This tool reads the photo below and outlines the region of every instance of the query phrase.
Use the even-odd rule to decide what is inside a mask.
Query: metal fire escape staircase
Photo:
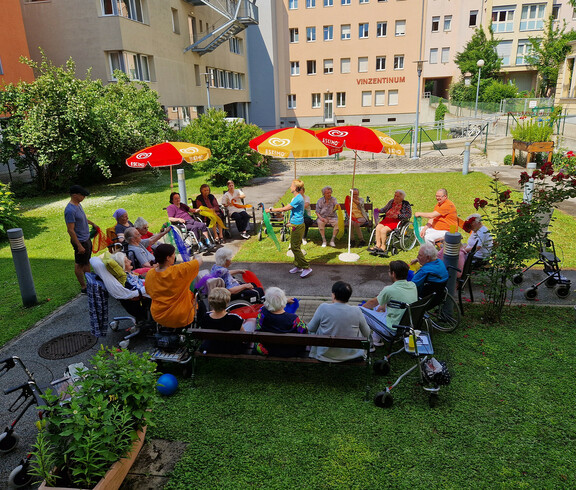
[[[183,52],[194,51],[202,55],[213,51],[219,46],[243,30],[249,25],[258,24],[258,9],[255,4],[255,0],[184,0],[188,3],[197,6],[208,6],[220,14],[226,20],[223,24],[217,27],[202,38],[186,48]]]

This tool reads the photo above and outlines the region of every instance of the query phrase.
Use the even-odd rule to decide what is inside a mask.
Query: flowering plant
[[[564,152],[558,152],[553,155],[552,159],[553,165],[555,170],[571,175],[576,175],[576,154],[572,151]]]

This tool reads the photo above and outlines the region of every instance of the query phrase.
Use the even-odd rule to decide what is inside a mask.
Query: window
[[[348,23],[348,25],[341,25],[341,40],[349,40],[351,37],[351,27]]]
[[[229,39],[230,51],[236,54],[242,54],[242,39],[241,39],[237,37],[233,37]]]
[[[312,108],[320,108],[321,106],[321,94],[319,93],[312,93]]]
[[[333,5],[333,0],[324,0],[323,3],[324,7],[332,7]]]
[[[469,14],[469,27],[474,27],[477,25],[478,17],[478,10],[471,10]]]
[[[359,0],[359,4],[368,4],[369,2],[369,0]]]
[[[501,7],[494,7],[492,10],[492,28],[495,33],[506,32],[513,32],[513,22],[515,7],[513,6],[505,6]]]
[[[546,6],[544,3],[539,5],[527,5],[522,7],[520,26],[520,31],[534,30],[538,30],[543,29],[544,21],[544,14]]]
[[[289,31],[289,35],[290,43],[298,43],[299,41],[299,32],[298,28],[290,28]]]
[[[376,71],[381,71],[385,70],[386,66],[386,57],[384,56],[377,56],[376,59]]]
[[[290,70],[291,76],[298,76],[300,73],[299,61],[291,61],[290,64]]]
[[[188,16],[188,24],[189,36],[190,44],[194,44],[198,39],[198,37],[196,25],[196,19],[192,16]]]
[[[404,20],[397,20],[395,23],[395,36],[404,36],[406,32],[406,21]]]
[[[358,72],[368,72],[368,57],[359,57],[358,60]]]
[[[436,48],[431,48],[430,50],[429,63],[432,64],[437,64],[438,62],[438,49]]]
[[[333,39],[333,26],[331,25],[329,26],[324,26],[323,30],[324,34],[324,41],[332,41]]]
[[[448,63],[450,60],[450,48],[448,47],[443,47],[441,53],[441,62],[444,63]]]
[[[572,19],[575,20],[576,20],[576,8],[573,8],[572,15]]]
[[[555,21],[559,20],[560,5],[553,5],[552,10],[552,16]]]
[[[377,24],[376,33],[377,37],[385,37],[387,34],[387,22],[383,21],[385,22],[377,22]]]
[[[372,92],[370,91],[362,91],[362,107],[368,107],[372,106]]]
[[[436,16],[432,17],[432,27],[431,32],[439,32],[439,28],[440,18],[439,16]]]
[[[524,65],[528,64],[525,59],[526,55],[530,54],[532,47],[531,43],[529,39],[518,40],[518,44],[516,60],[516,65]]]
[[[453,15],[445,15],[444,18],[444,26],[443,30],[445,31],[449,31],[451,30],[452,16]]]
[[[351,62],[350,58],[341,58],[340,63],[340,72],[343,74],[352,72],[351,71]]]
[[[395,70],[399,70],[404,68],[404,55],[395,55],[394,58],[394,68]]]
[[[102,0],[102,7],[103,15],[108,15],[121,16],[139,22],[143,22],[143,12],[141,0],[125,0],[121,1],[109,0]]]
[[[359,26],[359,38],[368,38],[369,30],[369,24],[367,23],[360,23]]]
[[[287,97],[288,101],[287,102],[287,108],[290,109],[295,109],[296,107],[296,94],[289,94]]]
[[[510,57],[512,45],[512,41],[501,41],[496,47],[497,54],[502,60],[502,64],[506,66],[510,64]]]
[[[316,0],[306,0],[306,8],[315,8],[316,6]]]
[[[385,91],[383,90],[378,90],[376,91],[375,92],[375,106],[384,106],[385,104]]]
[[[307,38],[307,42],[312,42],[316,41],[316,28],[314,27],[308,27],[306,28]]]
[[[180,34],[179,18],[177,9],[172,8],[171,10],[172,16],[172,28],[174,33],[179,34]]]
[[[3,67],[1,62],[1,58],[0,60],[0,75],[4,75]]]
[[[398,90],[389,90],[388,93],[388,104],[389,106],[393,106],[398,105],[399,101],[398,92]]]
[[[307,74],[310,75],[315,75],[316,73],[316,60],[308,60],[307,63]]]
[[[108,52],[111,77],[112,80],[116,80],[113,74],[114,70],[119,70],[128,74],[131,80],[150,81],[150,61],[148,56],[141,54],[117,51],[119,52]]]
[[[351,0],[341,0],[341,5],[345,6],[347,5],[351,5]]]
[[[289,9],[291,10],[298,9],[298,0],[289,0]]]
[[[339,107],[345,107],[346,105],[346,92],[337,92],[336,95],[336,106]]]
[[[324,67],[324,74],[332,74],[334,70],[333,69],[333,59],[324,59],[323,63]]]

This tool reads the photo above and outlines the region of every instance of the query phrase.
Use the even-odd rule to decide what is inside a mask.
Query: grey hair
[[[425,242],[420,248],[425,256],[431,261],[436,260],[438,255],[438,252],[435,246],[429,242]]]
[[[134,238],[135,234],[136,230],[137,231],[135,227],[128,227],[124,232],[124,239],[130,243]]]
[[[231,261],[233,256],[233,252],[230,248],[224,247],[217,250],[214,256],[214,260],[216,265],[221,266],[225,266],[226,261],[229,260]]]
[[[138,217],[134,223],[134,227],[138,229],[148,225],[148,222],[142,217]]]
[[[118,263],[122,269],[123,270],[125,270],[125,264],[126,254],[122,252],[118,252],[114,253],[109,256]]]
[[[448,196],[448,192],[447,189],[443,188],[441,188],[437,190],[443,192],[443,195],[447,197]]]
[[[406,192],[404,190],[398,189],[394,192],[396,193],[396,192],[401,194],[402,195],[402,199],[405,200],[406,196]]]
[[[465,221],[467,221],[473,218],[475,222],[480,222],[482,221],[482,217],[480,214],[474,213],[467,217]]]
[[[285,294],[283,290],[277,287],[269,287],[265,292],[265,298],[264,307],[272,312],[280,311],[285,307],[287,303],[287,299]]]
[[[330,190],[332,192],[333,190],[331,186],[325,186],[322,190],[321,192],[323,196],[324,194],[327,190]]]

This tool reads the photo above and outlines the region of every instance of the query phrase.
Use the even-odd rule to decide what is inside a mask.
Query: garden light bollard
[[[456,287],[457,272],[462,236],[458,231],[452,232],[450,231],[445,234],[444,241],[444,250],[443,261],[449,273],[449,277],[446,286],[450,295],[454,296]],[[451,302],[446,302],[443,310],[445,314],[451,316],[453,312]]]
[[[466,176],[469,172],[470,151],[471,142],[465,142],[465,147],[463,157],[463,165],[462,174]]]
[[[529,204],[532,200],[534,189],[534,179],[530,178],[524,185],[523,202]]]
[[[187,203],[187,199],[186,184],[185,180],[184,169],[177,169],[177,177],[178,181],[179,193],[181,197],[181,202],[186,203]]]
[[[16,228],[7,230],[8,237],[12,254],[17,277],[20,289],[22,300],[25,307],[33,306],[37,304],[37,298],[29,260],[24,240],[22,228]]]

